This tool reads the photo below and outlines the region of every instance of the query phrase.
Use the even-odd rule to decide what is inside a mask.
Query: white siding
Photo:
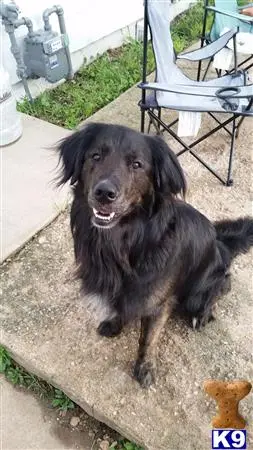
[[[70,51],[73,53],[106,36],[138,20],[143,14],[143,0],[60,0],[59,4],[64,8],[66,26],[70,41]],[[55,4],[54,0],[41,0],[37,1],[31,0],[16,0],[21,12],[19,17],[26,16],[32,19],[35,30],[43,27],[42,14],[45,9]],[[9,71],[12,84],[16,83],[18,79],[16,75],[16,65],[13,57],[10,51],[10,45],[8,36],[0,23],[0,37],[3,45],[1,50],[3,66]],[[27,34],[27,28],[22,26],[16,31],[16,35],[20,44],[22,44],[23,37]],[[52,15],[50,20],[54,30],[58,31],[58,25],[56,16]]]

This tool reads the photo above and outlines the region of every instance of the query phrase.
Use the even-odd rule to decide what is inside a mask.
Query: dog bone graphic
[[[218,413],[212,420],[212,424],[213,428],[224,428],[241,429],[245,428],[246,422],[243,417],[239,414],[238,409],[239,403],[244,397],[248,395],[252,387],[251,383],[247,381],[238,380],[238,381],[227,382],[218,380],[207,380],[204,384],[204,388],[205,392],[209,394],[217,403],[218,409]]]

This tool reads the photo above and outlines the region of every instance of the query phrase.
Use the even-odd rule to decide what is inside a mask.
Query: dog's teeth
[[[192,320],[192,324],[194,331],[196,328],[197,322],[197,318],[195,317],[194,316]]]
[[[101,220],[108,221],[112,220],[115,215],[115,212],[113,212],[107,215],[100,214],[99,211],[98,211],[94,208],[93,207],[93,212],[95,216],[96,217],[100,219]]]

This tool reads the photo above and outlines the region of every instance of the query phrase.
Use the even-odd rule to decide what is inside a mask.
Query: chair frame
[[[161,134],[166,131],[184,148],[176,154],[177,158],[186,152],[188,152],[197,160],[225,186],[230,186],[233,184],[232,173],[232,168],[235,144],[235,139],[237,136],[237,130],[244,118],[241,113],[234,113],[228,112],[232,115],[222,122],[217,118],[213,112],[207,112],[218,125],[213,129],[200,137],[190,144],[188,145],[180,138],[172,128],[178,121],[178,119],[173,120],[171,123],[167,124],[162,120],[162,106],[151,107],[146,104],[146,89],[149,89],[147,81],[147,61],[148,39],[148,31],[149,27],[148,16],[148,0],[144,0],[144,23],[143,46],[143,61],[142,82],[139,86],[142,90],[142,95],[139,104],[141,111],[141,132],[145,133],[145,123],[146,113],[149,117],[149,123],[147,132],[149,133],[151,124],[153,124],[156,130],[157,134]],[[194,147],[201,142],[221,129],[224,129],[229,135],[231,139],[231,143],[229,153],[228,169],[226,178],[223,177],[200,157],[194,150]],[[252,115],[251,109],[253,104],[253,99],[251,96],[247,108],[250,112],[244,115]],[[236,57],[236,44],[234,43],[235,59]],[[232,123],[232,128],[231,130],[226,126]],[[152,32],[150,28],[151,39],[152,41]],[[167,110],[171,108],[163,108]]]
[[[206,32],[207,24],[207,20],[209,12],[214,12],[213,18],[213,22],[211,28],[212,28],[215,21],[215,14],[222,14],[224,15],[223,11],[217,8],[210,5],[210,0],[204,0],[204,12],[203,25],[201,37],[201,49],[205,44],[209,44],[211,41],[209,37],[207,36]],[[237,58],[235,61],[235,67],[241,68],[246,71],[253,67],[253,54],[244,60],[239,64],[237,66]],[[253,25],[253,17],[245,16],[241,15],[237,19],[242,21],[240,22],[245,22]],[[214,58],[211,58],[208,64],[202,79],[204,81],[207,74],[211,64]],[[198,67],[197,78],[198,82],[200,80],[202,61],[199,61]],[[247,4],[242,7],[238,7],[238,10],[253,6],[253,2],[252,4]],[[225,72],[228,74],[232,73],[236,70],[233,68]],[[232,17],[236,16],[228,11],[226,15]],[[221,70],[216,70],[217,74],[220,78],[221,74]],[[252,61],[250,64],[245,67],[244,65],[251,61]]]

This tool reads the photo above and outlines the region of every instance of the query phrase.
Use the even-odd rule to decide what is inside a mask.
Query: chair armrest
[[[188,95],[193,95],[197,97],[216,97],[225,99],[226,98],[253,98],[253,84],[245,86],[201,86],[197,81],[197,85],[189,86],[191,85],[170,85],[163,83],[159,83],[151,82],[149,83],[141,83],[137,86],[142,89],[146,89],[151,90],[168,92],[181,94]]]
[[[241,14],[230,12],[226,10],[220,9],[210,6],[206,7],[207,10],[217,13],[222,14],[227,16],[232,17],[244,22],[253,23],[253,17]]]
[[[228,31],[222,35],[216,40],[205,46],[196,50],[190,51],[192,52],[187,52],[177,55],[177,59],[183,59],[191,61],[200,61],[206,59],[207,59],[213,56],[226,46],[230,39],[234,37],[237,33],[239,28],[235,28]]]

